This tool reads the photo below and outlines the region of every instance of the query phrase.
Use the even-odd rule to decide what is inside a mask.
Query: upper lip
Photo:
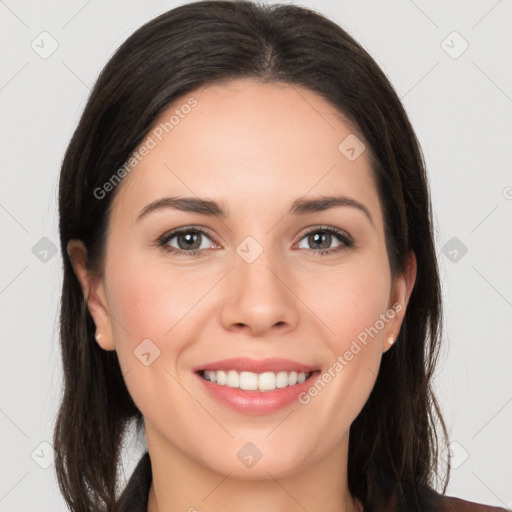
[[[239,372],[246,371],[255,373],[274,372],[285,371],[289,372],[293,371],[302,372],[311,372],[317,369],[311,366],[300,363],[292,360],[279,358],[255,359],[244,357],[237,357],[206,363],[193,369],[194,373],[202,370],[211,371],[223,370],[221,371],[234,370]]]

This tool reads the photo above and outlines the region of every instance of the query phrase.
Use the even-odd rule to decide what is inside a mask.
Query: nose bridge
[[[232,328],[243,324],[253,332],[262,332],[275,326],[294,326],[298,318],[294,296],[286,287],[287,275],[286,267],[277,253],[272,247],[265,247],[251,237],[247,237],[239,245],[234,256],[234,267],[229,277],[228,296],[224,304],[222,318],[226,328]]]
[[[234,271],[236,278],[240,285],[237,290],[240,300],[253,301],[255,305],[259,302],[267,304],[270,309],[270,303],[276,304],[275,300],[283,301],[283,283],[276,277],[278,264],[276,252],[269,246],[263,247],[259,250],[254,246],[255,242],[248,240],[239,245],[237,249],[237,256]],[[246,253],[242,251],[249,249]]]
[[[276,256],[272,250],[265,249],[254,261],[249,262],[239,255],[235,264],[235,273],[241,285],[241,291],[251,289],[251,296],[256,296],[261,293],[270,301],[273,297],[282,294],[283,283],[275,275],[280,273],[277,271]]]

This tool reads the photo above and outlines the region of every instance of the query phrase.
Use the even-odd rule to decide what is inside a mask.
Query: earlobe
[[[385,352],[394,344],[398,336],[415,283],[417,270],[417,264],[414,252],[410,251],[404,271],[401,275],[396,278],[390,299],[390,303],[395,313],[392,321],[388,324],[382,345],[382,351]]]
[[[106,297],[104,290],[103,284],[94,280],[87,269],[87,249],[82,241],[74,239],[69,241],[67,247],[67,252],[70,258],[71,265],[83,291],[84,295],[84,299],[87,303],[89,311],[96,325],[96,334],[100,333],[102,334],[95,339],[104,350],[115,350],[115,344],[112,332],[112,327],[108,311]]]

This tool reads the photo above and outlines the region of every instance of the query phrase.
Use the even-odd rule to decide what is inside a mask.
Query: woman
[[[99,77],[63,161],[60,184],[60,237],[65,266],[60,327],[66,389],[55,428],[56,470],[63,495],[72,511],[277,510],[371,511],[500,510],[441,495],[434,490],[439,452],[435,422],[447,433],[431,385],[441,337],[441,301],[427,182],[420,147],[396,93],[370,56],[337,25],[310,10],[292,6],[259,6],[250,2],[210,1],[191,3],[169,11],[140,28],[120,47]],[[118,471],[123,435],[134,419],[149,448],[122,494],[118,496]]]

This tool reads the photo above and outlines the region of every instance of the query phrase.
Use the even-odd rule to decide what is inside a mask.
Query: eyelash
[[[321,255],[321,256],[335,253],[346,250],[354,245],[353,239],[339,229],[331,227],[315,227],[315,228],[303,234],[299,241],[312,234],[317,233],[321,233],[334,235],[341,243],[340,245],[334,248],[321,250],[315,249],[304,249],[306,251]],[[184,251],[167,245],[171,239],[184,233],[199,233],[211,239],[211,238],[205,230],[197,227],[188,227],[184,228],[180,228],[165,234],[160,237],[157,242],[159,247],[161,247],[168,252],[173,253],[179,256],[197,256],[205,249],[199,249],[191,251]]]

